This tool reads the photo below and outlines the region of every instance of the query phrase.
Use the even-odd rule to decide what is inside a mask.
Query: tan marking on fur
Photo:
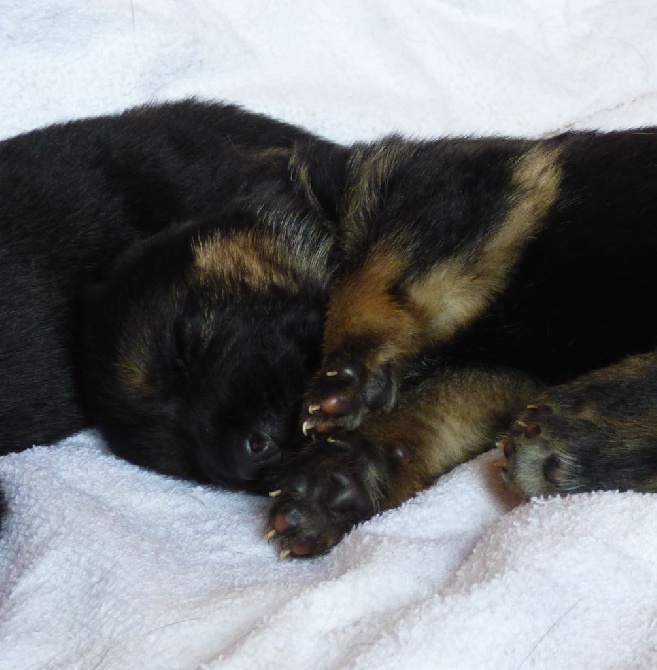
[[[510,272],[526,245],[541,229],[545,216],[558,197],[561,172],[558,162],[558,151],[549,151],[540,144],[520,156],[511,178],[512,192],[506,217],[499,227],[492,230],[479,247],[438,263],[430,272],[407,287],[407,300],[402,302],[391,295],[390,290],[399,283],[407,263],[403,256],[381,246],[372,250],[363,267],[337,283],[333,288],[327,315],[324,349],[326,353],[336,350],[346,338],[367,338],[375,344],[370,351],[373,365],[392,358],[411,356],[428,343],[447,341],[483,313],[495,296],[505,288]],[[351,202],[362,204],[348,216],[365,218],[376,206],[377,194],[405,147],[402,141],[393,138],[386,144],[382,144],[374,155],[361,161],[362,174],[357,178],[358,192],[352,193]]]
[[[148,384],[145,364],[148,354],[148,348],[145,342],[141,341],[134,342],[130,342],[124,337],[119,347],[119,353],[116,365],[117,374],[127,388],[134,393],[142,394],[148,390]]]
[[[428,336],[435,342],[446,341],[482,314],[494,298],[506,287],[510,272],[527,244],[540,230],[547,213],[558,197],[561,174],[557,151],[550,151],[538,144],[519,159],[511,180],[513,189],[507,214],[500,227],[492,230],[479,248],[439,263],[426,276],[412,284],[408,289],[409,298],[427,317]]]
[[[122,325],[122,332],[117,347],[115,366],[118,376],[128,391],[143,395],[151,392],[151,387],[147,372],[151,363],[153,354],[152,343],[157,339],[155,332],[160,320],[155,316],[161,310],[168,309],[174,311],[173,305],[179,304],[184,294],[184,289],[178,285],[172,284],[169,288],[166,299],[171,305],[159,302],[137,302],[130,311]]]
[[[373,147],[369,145],[354,148],[348,161],[349,183],[341,208],[340,215],[343,231],[343,244],[345,249],[352,247],[361,240],[370,224],[371,217],[375,215],[387,190],[388,181],[404,157],[412,156],[412,144],[398,136],[391,136],[380,141]]]
[[[361,269],[337,282],[331,293],[331,298],[327,312],[324,347],[327,352],[335,350],[346,336],[357,339],[362,337],[384,346],[379,353],[383,361],[391,353],[404,352],[417,335],[418,325],[414,314],[398,302],[390,293],[390,288],[397,283],[405,264],[403,259],[389,252],[373,250]]]
[[[519,375],[503,372],[469,370],[465,371],[445,371],[439,378],[430,381],[402,399],[397,407],[389,413],[367,419],[360,430],[372,446],[389,452],[401,444],[413,456],[408,463],[399,463],[388,484],[391,493],[380,504],[382,509],[394,507],[429,485],[437,477],[494,445],[495,433],[504,421],[520,410],[537,391],[536,385],[529,379]]]
[[[299,277],[286,261],[286,250],[281,248],[279,241],[275,236],[259,231],[246,231],[227,235],[218,232],[205,239],[199,240],[195,246],[195,257],[193,267],[193,277],[203,283],[229,283],[242,282],[257,290],[261,290],[273,285],[279,286],[293,291],[299,286]]]
[[[256,148],[240,147],[239,150],[242,155],[258,163],[267,163],[282,162],[286,163],[292,158],[292,149],[284,147],[280,147],[270,146],[272,147]]]
[[[145,371],[141,365],[133,358],[127,357],[119,360],[117,366],[120,375],[125,384],[132,390],[136,392],[142,392],[146,387],[146,376]]]

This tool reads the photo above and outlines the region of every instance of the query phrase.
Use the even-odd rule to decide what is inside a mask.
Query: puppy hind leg
[[[507,460],[505,478],[514,483],[526,497],[609,489],[657,492],[657,352],[630,357],[616,364],[580,377],[571,382],[550,388],[533,398],[529,406],[519,413],[511,430],[500,440]]]
[[[432,484],[435,478],[494,445],[496,433],[509,425],[513,416],[539,391],[534,381],[518,374],[505,371],[456,370],[444,370],[439,375],[402,394],[396,407],[386,414],[368,416],[356,431],[341,432],[307,442],[300,453],[284,468],[270,513],[269,539],[276,537],[286,555],[310,557],[328,551],[356,524],[383,510],[394,508]]]

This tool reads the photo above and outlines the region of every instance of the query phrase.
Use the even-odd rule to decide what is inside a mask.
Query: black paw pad
[[[326,502],[329,508],[337,512],[344,513],[350,515],[357,515],[365,512],[370,505],[362,484],[349,474],[345,472],[335,471],[330,474],[330,481],[328,487]]]
[[[377,368],[370,374],[368,383],[364,390],[364,401],[368,408],[374,411],[382,409],[388,405],[392,398],[394,391],[392,368],[391,363],[386,363]]]
[[[273,492],[274,501],[269,518],[270,529],[266,539],[276,539],[281,543],[282,554],[303,557],[315,556],[325,552],[333,546],[357,523],[372,516],[375,507],[362,476],[363,468],[367,467],[367,461],[361,449],[345,441],[330,438],[315,442],[289,467],[279,490]]]

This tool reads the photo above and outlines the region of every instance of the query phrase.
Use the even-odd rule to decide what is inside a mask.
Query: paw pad
[[[352,430],[359,426],[366,414],[371,411],[378,411],[390,405],[395,396],[395,382],[391,363],[387,363],[370,368],[360,361],[352,359],[341,354],[336,354],[330,358],[316,376],[308,394],[308,402],[302,421],[302,430],[305,436],[314,433],[325,434],[337,429],[345,429]]]
[[[371,516],[374,512],[374,505],[362,477],[363,468],[367,467],[367,460],[360,447],[351,443],[346,438],[330,438],[313,442],[307,450],[296,457],[281,482],[280,493],[276,492],[269,518],[269,529],[265,536],[266,540],[278,540],[285,556],[308,557],[324,553],[333,546],[357,523]]]
[[[544,461],[542,470],[544,476],[549,482],[558,487],[562,481],[564,472],[562,463],[558,456],[552,454]]]

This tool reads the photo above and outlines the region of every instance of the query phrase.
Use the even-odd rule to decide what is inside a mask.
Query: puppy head
[[[88,411],[117,455],[168,474],[236,488],[260,490],[285,451],[294,447],[301,400],[306,383],[318,363],[325,298],[329,241],[311,222],[268,217],[267,225],[260,225],[249,211],[234,211],[210,221],[189,224],[158,235],[132,248],[118,261],[106,281],[90,291],[81,348],[80,377]]]

